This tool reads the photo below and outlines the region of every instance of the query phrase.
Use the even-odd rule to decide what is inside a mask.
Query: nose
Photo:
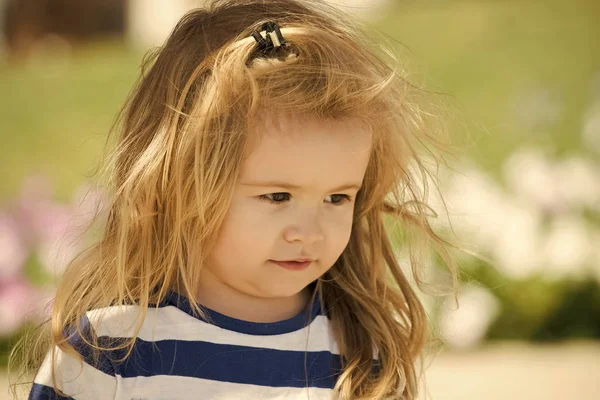
[[[307,244],[312,244],[324,240],[324,235],[318,215],[314,214],[310,215],[305,214],[300,216],[298,222],[287,227],[284,232],[284,239],[289,242],[293,242],[298,241]]]

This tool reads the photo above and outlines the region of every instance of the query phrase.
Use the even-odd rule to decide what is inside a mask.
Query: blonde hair
[[[417,362],[429,337],[427,315],[395,255],[386,227],[386,213],[412,236],[408,241],[413,275],[418,285],[427,248],[433,245],[457,279],[449,250],[452,245],[440,238],[429,225],[423,185],[429,172],[419,153],[427,142],[442,149],[435,131],[429,131],[429,116],[416,102],[420,90],[407,81],[393,53],[384,50],[364,33],[364,29],[338,10],[323,3],[303,0],[220,0],[184,15],[162,48],[146,59],[141,77],[115,125],[120,138],[108,164],[115,188],[102,238],[68,265],[57,291],[52,314],[50,333],[41,332],[35,351],[30,351],[22,365],[36,370],[51,345],[78,356],[63,334],[72,325],[80,332],[79,320],[87,311],[121,304],[137,304],[141,307],[133,337],[121,346],[131,349],[148,308],[161,302],[167,292],[173,290],[189,298],[198,313],[202,312],[194,300],[201,269],[224,220],[250,132],[254,131],[264,110],[277,114],[293,113],[333,119],[359,118],[369,124],[373,134],[372,155],[355,205],[353,230],[347,248],[327,273],[318,280],[319,292],[328,311],[345,366],[334,390],[341,399],[415,398],[418,388]],[[250,35],[269,19],[278,23],[287,43],[276,56],[261,54]],[[379,371],[373,369],[373,348],[377,351]],[[25,339],[25,348],[35,341]]]

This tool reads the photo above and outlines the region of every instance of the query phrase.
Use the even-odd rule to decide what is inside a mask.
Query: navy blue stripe
[[[319,296],[315,296],[315,299],[311,307],[291,318],[286,320],[272,323],[260,323],[244,321],[227,316],[206,307],[202,308],[208,317],[205,321],[227,330],[254,335],[276,335],[288,333],[301,329],[308,325],[319,315],[323,314]],[[198,315],[192,309],[189,299],[184,296],[174,292],[169,292],[165,297],[165,301],[160,304],[160,306],[174,306],[195,318],[200,319]]]
[[[93,343],[92,339],[95,333],[88,318],[85,314],[80,320],[80,326],[81,334],[77,332],[75,327],[73,326],[66,330],[64,334],[68,341],[81,356],[86,363],[108,375],[115,376],[115,371],[113,362],[119,360],[125,354],[123,350],[99,351],[90,346],[87,342]],[[116,343],[123,339],[114,339],[106,337],[100,337],[98,340],[98,346],[103,347],[114,347]]]
[[[276,387],[306,387],[333,388],[341,370],[341,357],[326,351],[315,352],[289,351],[220,344],[200,341],[189,341],[167,340],[148,342],[138,338],[131,355],[119,368],[118,374],[128,379],[139,376],[170,375],[192,377],[218,381]]]
[[[34,383],[30,392],[28,399],[31,400],[75,400],[71,397],[67,397],[59,395],[53,388],[45,385]]]

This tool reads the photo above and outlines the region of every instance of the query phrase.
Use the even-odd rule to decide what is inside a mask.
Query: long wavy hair
[[[64,334],[67,327],[78,326],[80,318],[89,310],[124,304],[140,305],[134,336],[122,345],[131,349],[149,307],[160,303],[168,291],[175,291],[189,298],[199,314],[201,310],[195,301],[201,269],[224,221],[249,136],[265,113],[307,115],[331,119],[360,118],[370,126],[373,140],[371,158],[355,204],[353,227],[349,243],[337,261],[317,282],[345,367],[334,389],[339,399],[415,399],[419,384],[419,360],[430,337],[428,317],[410,280],[422,285],[421,272],[430,252],[444,259],[456,282],[456,271],[450,253],[452,245],[435,233],[429,222],[430,212],[426,199],[430,172],[425,156],[444,153],[442,130],[431,129],[436,118],[419,104],[423,90],[409,82],[397,56],[367,34],[365,28],[337,9],[321,2],[302,0],[218,0],[184,15],[163,46],[144,59],[142,73],[115,125],[116,145],[106,164],[110,173],[112,190],[104,232],[100,240],[72,261],[63,274],[53,305],[52,317],[38,335],[25,338],[21,345],[26,351],[25,357],[12,357],[30,373],[36,370],[52,345],[77,356]],[[287,43],[275,52],[260,51],[251,35],[267,21],[277,22]],[[401,268],[390,238],[390,228],[408,234],[405,244],[410,255],[410,268]],[[373,368],[374,348],[378,359],[378,369]]]

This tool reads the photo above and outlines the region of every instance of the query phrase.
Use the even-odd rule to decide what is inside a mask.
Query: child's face
[[[244,162],[226,219],[215,248],[202,272],[202,288],[221,286],[219,293],[230,292],[228,298],[234,301],[233,296],[268,298],[296,296],[309,284],[328,270],[342,253],[350,238],[353,216],[354,202],[365,173],[370,156],[371,136],[367,127],[355,120],[337,122],[306,118],[297,120],[289,119],[280,121],[278,125],[265,124]],[[288,269],[272,262],[298,259],[297,258],[315,259],[304,269]],[[264,199],[264,195],[278,204]],[[352,185],[357,187],[340,188]]]

